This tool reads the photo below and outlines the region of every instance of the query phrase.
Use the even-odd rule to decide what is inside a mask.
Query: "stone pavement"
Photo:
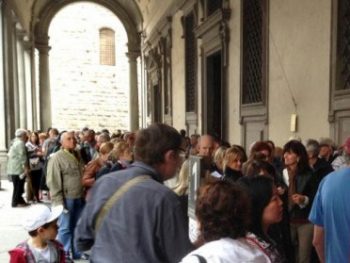
[[[21,208],[12,208],[11,205],[12,190],[13,188],[12,184],[7,180],[1,180],[0,201],[0,262],[2,263],[9,262],[9,257],[8,250],[14,247],[20,242],[28,238],[28,234],[26,232],[22,227],[22,221],[29,207]],[[82,260],[74,262],[86,262],[88,261]]]

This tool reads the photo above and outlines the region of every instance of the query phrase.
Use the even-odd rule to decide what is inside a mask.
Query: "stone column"
[[[139,129],[139,112],[138,91],[137,70],[137,59],[140,55],[140,52],[136,51],[128,51],[127,55],[129,59],[130,73],[129,71],[130,78],[130,82],[129,103],[129,117],[130,122],[129,127],[130,131],[135,131]]]
[[[44,131],[52,125],[51,118],[51,95],[50,88],[49,65],[49,50],[52,48],[48,46],[48,36],[40,40],[36,42],[36,47],[39,52],[39,91],[40,97],[39,95],[40,115],[40,129]]]
[[[27,109],[26,107],[27,117],[27,128],[31,130],[36,130],[36,128],[34,124],[34,111],[35,99],[33,95],[35,91],[34,86],[33,84],[32,86],[32,65],[31,61],[32,49],[32,43],[27,40],[26,39],[23,43],[24,47],[24,73],[25,77],[26,99],[26,103]]]
[[[27,127],[27,104],[26,93],[24,63],[24,49],[23,44],[25,33],[20,27],[18,23],[16,27],[16,32],[17,60],[18,76],[17,74],[18,80],[18,98],[19,106],[18,104],[19,112],[19,126],[26,129],[31,127]]]
[[[6,114],[5,116],[6,109],[5,100],[5,96],[4,73],[4,61],[3,50],[4,46],[3,45],[4,41],[3,36],[3,25],[2,20],[3,22],[2,7],[3,3],[4,2],[0,1],[0,156],[2,153],[6,153],[7,150],[6,145]]]

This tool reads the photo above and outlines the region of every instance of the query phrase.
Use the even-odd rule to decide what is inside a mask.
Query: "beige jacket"
[[[64,197],[67,199],[74,199],[83,198],[84,193],[82,183],[81,184],[83,166],[81,162],[72,154],[62,149],[61,149],[50,157],[47,168],[47,184],[50,190],[53,205],[63,204],[63,190],[64,192]],[[62,178],[63,180],[63,187],[62,184]]]

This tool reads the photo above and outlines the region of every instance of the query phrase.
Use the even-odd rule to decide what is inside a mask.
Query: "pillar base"
[[[6,169],[7,167],[7,151],[1,150],[0,151],[0,179],[7,179]]]

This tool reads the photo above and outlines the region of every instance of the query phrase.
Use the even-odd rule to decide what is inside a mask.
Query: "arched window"
[[[115,64],[115,32],[111,29],[107,28],[103,28],[99,30],[100,40],[100,64],[103,65],[109,65],[114,66]]]

